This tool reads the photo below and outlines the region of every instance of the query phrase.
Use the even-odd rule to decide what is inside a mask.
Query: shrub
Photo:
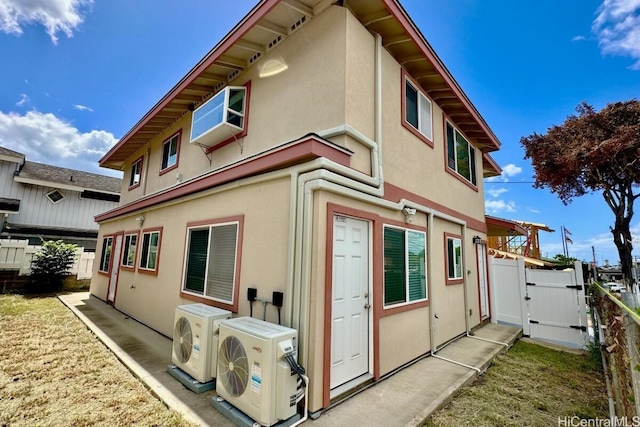
[[[75,255],[76,248],[76,244],[66,244],[61,240],[56,241],[48,241],[44,242],[40,251],[36,252],[31,262],[30,290],[35,293],[43,293],[56,292],[61,290],[64,281],[64,277],[73,264]]]

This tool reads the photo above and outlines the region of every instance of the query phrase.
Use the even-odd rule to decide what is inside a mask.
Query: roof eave
[[[495,151],[500,149],[501,144],[499,140],[464,92],[417,27],[401,5],[397,0],[381,0],[391,14],[395,17],[419,48],[423,55],[432,63],[434,67],[480,127],[491,141],[491,145],[486,148],[486,151]]]
[[[262,0],[213,48],[149,111],[143,116],[141,120],[122,137],[99,161],[99,165],[103,167],[120,170],[122,161],[111,161],[111,157],[121,148],[127,143],[130,138],[134,135],[169,103],[183,90],[193,82],[203,72],[210,66],[230,47],[240,38],[255,25],[255,23],[271,11],[281,0]]]

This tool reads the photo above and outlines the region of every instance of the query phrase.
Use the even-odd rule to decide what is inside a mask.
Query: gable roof
[[[227,85],[241,72],[249,67],[271,48],[281,42],[303,25],[332,4],[325,0],[262,0],[144,116],[119,141],[100,161],[101,166],[121,170],[125,161],[148,142],[209,97]],[[336,3],[348,8],[361,23],[370,31],[381,35],[383,45],[420,85],[425,92],[438,104],[449,118],[485,153],[499,149],[500,143],[487,124],[462,90],[397,0],[343,0]],[[496,170],[488,155],[483,157],[484,170]]]
[[[16,151],[11,150],[0,146],[0,160],[2,160],[17,163],[22,163],[25,159],[25,155]]]
[[[15,175],[15,181],[30,184],[53,187],[75,191],[82,191],[86,190],[117,195],[120,194],[121,183],[122,179],[82,171],[38,163],[29,161],[25,161],[23,166]]]

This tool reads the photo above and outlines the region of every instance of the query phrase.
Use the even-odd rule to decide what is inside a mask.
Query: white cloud
[[[58,41],[57,33],[62,32],[68,37],[72,36],[74,31],[83,20],[83,16],[80,9],[83,6],[92,4],[93,0],[0,0],[0,31],[10,34],[22,34],[24,25],[34,24],[34,23],[43,25],[54,44]]]
[[[30,111],[23,115],[15,113],[5,113],[0,110],[0,145],[19,152],[25,154],[28,160],[99,173],[108,173],[103,169],[99,168],[97,161],[118,141],[110,132],[100,130],[93,130],[89,132],[82,132],[66,121],[50,113],[43,113],[36,111]]]
[[[73,107],[78,110],[82,111],[86,111],[93,112],[93,109],[89,107],[79,104],[74,104]]]
[[[491,177],[485,180],[487,182],[509,182],[510,178],[516,176],[522,172],[522,168],[513,164],[509,164],[503,167],[502,168],[501,176]]]
[[[486,189],[486,193],[487,193],[493,197],[496,198],[498,197],[502,194],[507,192],[509,191],[505,188],[489,188],[491,189]]]
[[[574,36],[572,39],[572,41],[583,41],[587,39],[585,37],[580,35],[581,36]]]
[[[18,106],[23,106],[29,103],[30,100],[26,94],[21,94],[20,96],[20,100],[15,104]]]
[[[604,0],[598,11],[598,15],[592,24],[592,32],[596,35],[602,53],[616,55],[631,57],[635,62],[630,68],[640,70],[640,0]]]
[[[489,201],[485,201],[485,208],[487,212],[493,214],[497,214],[503,212],[514,212],[516,211],[515,207],[515,203],[512,201],[506,202],[503,200],[493,200]]]
[[[508,164],[502,168],[503,170],[501,175],[507,177],[513,177],[521,173],[522,172],[522,168],[513,164]]]

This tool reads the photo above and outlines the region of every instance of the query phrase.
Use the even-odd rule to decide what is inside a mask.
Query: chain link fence
[[[607,386],[611,413],[619,418],[625,417],[632,420],[640,414],[640,318],[638,314],[640,305],[640,299],[637,294],[625,292],[617,293],[611,293],[595,283],[590,292],[590,304],[594,334],[594,351],[601,350],[604,371],[607,378]]]

